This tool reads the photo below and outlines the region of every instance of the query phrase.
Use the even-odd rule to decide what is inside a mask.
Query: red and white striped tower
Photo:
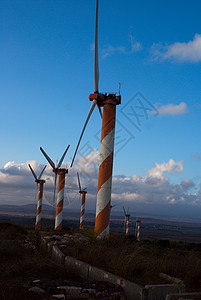
[[[126,217],[126,236],[128,236],[129,230],[129,223],[130,215],[127,214]]]
[[[96,217],[95,228],[95,232],[98,238],[108,237],[109,233],[109,220],[110,216],[111,196],[112,181],[113,159],[114,146],[115,128],[116,105],[120,103],[118,98],[114,95],[107,95],[109,96],[102,101],[101,100],[99,106],[103,105],[102,127],[101,136],[100,156],[99,167],[98,185],[97,194]]]
[[[54,189],[54,197],[53,201],[55,204],[55,196],[57,179],[57,175],[59,175],[58,189],[57,196],[56,216],[55,219],[55,230],[61,230],[62,228],[63,207],[64,201],[64,196],[65,180],[65,176],[68,172],[68,169],[60,168],[67,152],[70,146],[69,144],[56,167],[55,163],[50,159],[50,158],[47,154],[43,149],[41,146],[40,149],[52,167],[55,174]]]
[[[79,191],[79,192],[82,196],[81,210],[80,221],[80,229],[83,229],[84,221],[85,206],[85,199],[87,192],[88,191]]]
[[[30,164],[28,164],[29,167],[35,179],[36,185],[35,202],[36,200],[36,199],[38,188],[38,184],[39,186],[38,198],[37,205],[37,211],[36,216],[35,229],[36,231],[40,229],[41,221],[42,209],[42,205],[43,191],[45,180],[41,180],[42,175],[46,167],[46,165],[45,165],[40,174],[38,178],[37,176],[32,168]]]
[[[140,241],[140,225],[141,221],[140,220],[136,220],[137,226],[137,241]]]
[[[55,219],[55,230],[61,230],[62,228],[63,209],[64,197],[65,180],[65,176],[68,171],[67,169],[53,169],[53,173],[54,172],[58,175],[59,175],[58,189],[57,196],[56,216]]]
[[[38,200],[37,203],[37,212],[36,216],[35,229],[36,231],[40,229],[41,225],[41,220],[42,210],[42,206],[43,192],[45,180],[35,180],[36,183],[39,184]]]
[[[115,128],[116,106],[121,103],[121,96],[115,94],[99,93],[99,75],[98,52],[98,9],[99,1],[97,0],[96,11],[95,38],[95,45],[94,68],[94,93],[89,95],[89,99],[92,103],[88,114],[82,131],[72,160],[71,166],[72,168],[80,143],[82,138],[88,122],[93,112],[95,107],[97,106],[101,116],[102,116],[102,124],[101,139],[100,154],[99,171],[98,182],[97,197],[96,214],[95,231],[97,238],[103,238],[108,236],[109,232],[110,205],[111,201],[112,176],[113,162],[114,142]],[[101,108],[103,106],[103,113],[102,115]]]
[[[84,220],[85,206],[85,200],[87,192],[86,189],[87,189],[86,187],[83,189],[82,189],[79,176],[79,175],[78,171],[77,174],[78,184],[79,192],[82,196],[81,210],[80,221],[80,229],[83,229]]]

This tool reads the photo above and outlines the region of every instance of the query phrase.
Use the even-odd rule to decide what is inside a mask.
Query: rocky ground
[[[0,299],[4,300],[23,299],[95,299],[125,299],[122,290],[119,286],[101,282],[87,282],[77,274],[71,273],[63,267],[55,264],[51,261],[49,257],[44,257],[39,250],[39,236],[32,230],[26,230],[22,227],[5,223],[0,223]],[[79,234],[72,235],[74,234],[64,232],[62,236],[56,235],[52,232],[47,238],[50,239],[52,244],[66,245],[73,240],[82,243],[86,242],[89,239]]]

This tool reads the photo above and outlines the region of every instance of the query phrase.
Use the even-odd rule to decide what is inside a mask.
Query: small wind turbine
[[[130,214],[128,214],[129,208],[127,209],[127,213],[124,207],[123,205],[123,209],[126,221],[126,236],[128,236],[129,228],[129,224]]]
[[[80,179],[79,177],[79,173],[77,172],[78,183],[79,191],[79,192],[82,196],[81,210],[80,221],[80,229],[83,229],[84,221],[85,205],[85,198],[87,193],[86,188],[87,190],[86,186],[83,190],[81,187]]]
[[[114,143],[115,129],[116,107],[118,105],[121,103],[121,96],[115,94],[99,93],[99,77],[98,54],[98,7],[99,1],[97,0],[96,7],[96,13],[95,36],[95,47],[94,70],[94,93],[89,95],[89,100],[92,101],[91,106],[82,130],[74,155],[72,160],[71,167],[72,167],[80,144],[88,122],[94,110],[95,106],[97,106],[102,117],[101,143],[100,150],[99,172],[98,183],[96,213],[95,231],[98,238],[103,238],[109,236],[109,227],[110,209],[111,197],[112,177],[113,161]],[[102,115],[101,108],[103,106],[103,113]]]
[[[59,175],[58,191],[57,196],[57,205],[56,209],[55,226],[55,230],[61,230],[62,228],[63,207],[64,197],[65,177],[65,176],[68,172],[68,169],[62,168],[60,168],[67,152],[70,146],[69,144],[57,165],[56,165],[50,158],[43,149],[41,146],[40,149],[45,157],[52,167],[55,174],[54,187],[54,204],[55,202],[55,197],[57,181],[57,175]]]
[[[35,179],[36,185],[35,202],[36,200],[36,199],[38,188],[38,184],[39,186],[38,198],[37,205],[37,211],[36,215],[35,230],[38,231],[41,225],[41,217],[42,205],[43,191],[43,187],[45,182],[46,181],[41,179],[43,173],[46,167],[46,165],[45,165],[40,174],[38,178],[35,173],[30,164],[28,164],[29,167]]]

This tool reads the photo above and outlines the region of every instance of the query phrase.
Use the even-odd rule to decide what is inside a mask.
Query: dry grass
[[[154,283],[160,283],[159,273],[165,273],[171,276],[177,277],[183,280],[188,290],[193,291],[197,291],[201,289],[201,244],[187,244],[165,241],[144,241],[138,242],[132,237],[125,237],[124,235],[112,234],[108,240],[97,241],[93,236],[93,230],[85,230],[81,232],[90,238],[90,242],[85,244],[75,242],[68,245],[65,250],[66,254],[77,258],[121,276],[134,281],[142,285]],[[19,226],[4,223],[0,223],[0,284],[14,280],[20,282],[24,282],[36,278],[43,280],[65,279],[68,280],[80,281],[80,278],[75,274],[69,274],[65,268],[59,267],[52,263],[49,258],[41,255],[37,250],[37,237],[33,231],[27,230]],[[35,241],[35,249],[25,242],[29,238]],[[62,233],[69,232],[73,232],[65,229]]]
[[[64,279],[69,280],[75,280],[79,281],[81,279],[75,274],[69,274],[64,267],[59,267],[50,261],[48,257],[42,256],[38,250],[37,252],[37,238],[32,230],[27,232],[24,228],[19,226],[5,223],[1,223],[0,226],[0,280],[12,280],[14,279],[20,282],[29,280],[31,278],[38,278],[44,280]],[[29,240],[34,240],[34,245],[30,244]]]
[[[130,237],[127,238],[122,235],[112,234],[108,240],[100,241],[95,240],[92,236],[92,232],[87,232],[87,229],[84,233],[90,237],[90,243],[83,246],[82,244],[71,244],[66,249],[66,254],[72,256],[113,273],[117,274],[123,277],[136,282],[142,285],[162,282],[159,277],[159,273],[165,273],[171,276],[181,278],[186,285],[187,289],[197,291],[201,289],[201,244],[184,244],[166,241],[145,241],[137,242],[134,238]]]

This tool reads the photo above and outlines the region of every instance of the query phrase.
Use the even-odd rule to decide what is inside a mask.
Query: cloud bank
[[[189,178],[184,179],[181,183],[171,183],[170,178],[176,174],[182,173],[184,166],[183,161],[175,161],[171,158],[167,162],[157,163],[151,169],[147,170],[145,176],[133,175],[128,177],[125,175],[117,175],[113,177],[112,200],[113,204],[121,203],[133,210],[140,206],[143,211],[147,213],[152,210],[157,211],[158,207],[171,207],[182,206],[182,209],[188,211],[189,207],[200,207],[201,203],[201,193],[199,193],[200,187],[196,187],[195,183]],[[35,184],[34,179],[26,164],[30,163],[38,175],[43,167],[34,161],[29,161],[23,164],[16,164],[13,162],[8,162],[0,171],[0,185],[1,189],[0,204],[25,204],[34,203]],[[89,155],[77,158],[74,169],[69,169],[69,173],[66,177],[65,207],[76,209],[80,208],[77,180],[77,172],[79,170],[82,188],[87,186],[87,209],[94,210],[96,203],[96,198],[98,174],[98,168],[99,154],[97,150],[93,150]],[[53,197],[53,189],[54,175],[50,166],[47,166],[43,178],[46,180],[44,192],[44,203],[52,205]],[[67,162],[63,167],[70,166]]]

